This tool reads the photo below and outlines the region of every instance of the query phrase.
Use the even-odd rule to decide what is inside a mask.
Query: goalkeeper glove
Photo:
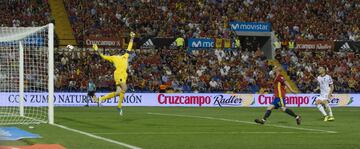
[[[134,38],[136,34],[133,32],[131,32],[130,35],[131,38]]]
[[[98,48],[97,44],[93,44],[93,47],[94,51],[98,52]]]

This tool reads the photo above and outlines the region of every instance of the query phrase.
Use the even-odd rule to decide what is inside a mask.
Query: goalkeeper
[[[122,106],[122,102],[124,97],[125,91],[126,93],[127,87],[126,82],[128,74],[127,75],[128,59],[129,55],[127,52],[132,50],[133,42],[134,36],[135,38],[135,33],[131,32],[130,35],[131,38],[129,43],[128,46],[127,50],[120,50],[120,54],[119,55],[115,55],[109,56],[104,55],[98,51],[98,48],[96,44],[93,44],[93,49],[98,52],[98,53],[101,57],[102,58],[112,63],[115,67],[116,68],[114,72],[114,78],[116,85],[116,91],[114,92],[109,93],[106,95],[99,98],[98,98],[97,102],[101,102],[101,101],[110,99],[116,96],[119,96],[118,109],[120,115],[122,116],[123,115]]]

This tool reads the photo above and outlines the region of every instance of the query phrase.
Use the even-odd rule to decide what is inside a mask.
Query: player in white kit
[[[317,78],[318,83],[319,81],[319,85],[315,90],[315,92],[320,89],[320,96],[316,99],[316,103],[317,107],[324,116],[324,121],[334,121],[335,119],[332,112],[331,108],[329,105],[329,101],[332,97],[332,93],[334,89],[333,81],[331,77],[330,76],[326,74],[326,71],[324,67],[319,67],[319,74],[320,74]],[[325,110],[325,108],[328,112],[328,114]]]

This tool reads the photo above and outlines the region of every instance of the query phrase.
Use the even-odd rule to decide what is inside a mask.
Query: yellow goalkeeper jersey
[[[130,54],[126,53],[122,55],[121,55],[105,56],[107,55],[100,54],[101,57],[106,60],[110,62],[114,65],[116,69],[114,73],[117,74],[125,74],[127,73],[128,63],[128,59],[129,55]]]

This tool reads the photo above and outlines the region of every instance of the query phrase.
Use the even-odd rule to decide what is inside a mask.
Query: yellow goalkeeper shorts
[[[114,78],[116,85],[117,86],[121,84],[119,83],[125,83],[126,85],[126,82],[128,74],[127,73],[123,74],[125,73],[114,73]]]

